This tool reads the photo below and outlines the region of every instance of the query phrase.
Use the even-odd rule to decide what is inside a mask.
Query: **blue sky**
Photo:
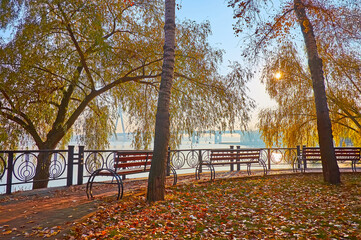
[[[227,3],[222,0],[177,0],[177,3],[181,3],[181,9],[176,12],[178,18],[182,20],[186,18],[194,20],[198,22],[202,22],[207,20],[211,23],[212,33],[209,39],[210,43],[218,48],[225,49],[226,53],[224,57],[224,63],[221,67],[221,72],[226,74],[228,60],[232,61],[239,60],[240,50],[239,43],[240,39],[235,37],[233,32],[232,25],[234,22],[232,15],[233,10],[227,7]]]
[[[220,69],[222,74],[227,73],[227,66],[229,61],[237,61],[242,62],[240,44],[242,43],[241,38],[235,36],[232,25],[236,22],[233,18],[233,9],[228,7],[227,6],[227,1],[221,0],[177,0],[176,2],[181,5],[181,9],[176,11],[177,18],[181,20],[185,18],[191,19],[200,22],[207,20],[211,23],[212,34],[209,39],[210,43],[214,46],[225,50],[224,61]],[[269,107],[275,106],[275,103],[270,99],[265,91],[265,86],[261,83],[259,78],[255,77],[248,85],[250,90],[249,94],[256,102],[258,107],[253,114],[253,118],[251,126],[254,125],[259,109]]]

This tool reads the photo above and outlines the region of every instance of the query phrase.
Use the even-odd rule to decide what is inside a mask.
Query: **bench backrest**
[[[130,152],[132,151],[127,151],[125,152],[116,152],[116,154],[114,162],[114,166],[115,170],[119,169],[139,167],[144,167],[145,171],[149,165],[150,167],[153,154],[153,152],[149,151],[136,151]]]
[[[213,162],[230,162],[228,161],[240,162],[244,161],[245,162],[258,162],[260,158],[260,149],[213,149],[212,151],[211,149],[210,161]]]
[[[336,160],[340,161],[355,160],[360,160],[361,148],[347,147],[341,147],[339,148],[335,148],[335,150]],[[316,161],[321,161],[321,155],[320,148],[318,147],[304,147],[302,150],[302,156],[303,160]]]

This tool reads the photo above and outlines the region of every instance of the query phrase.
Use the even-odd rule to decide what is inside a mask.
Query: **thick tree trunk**
[[[47,188],[49,180],[49,171],[51,159],[51,152],[47,151],[41,151],[38,156],[37,166],[36,167],[36,171],[33,184],[33,189]],[[52,149],[47,149],[46,147],[44,148],[39,148],[39,150],[50,150]]]
[[[324,82],[323,69],[323,63],[318,54],[317,46],[315,36],[313,31],[313,27],[307,16],[302,0],[294,0],[295,11],[303,34],[307,51],[309,68],[310,68],[313,85],[317,119],[317,124],[322,162],[323,173],[324,181],[333,184],[340,184],[340,174],[335,155],[335,152],[333,142],[332,128],[330,119]]]
[[[169,140],[170,131],[169,106],[174,73],[175,51],[175,0],[165,0],[165,27],[164,25],[165,34],[164,57],[162,69],[161,82],[158,99],[155,129],[154,150],[151,168],[149,175],[148,184],[147,201],[152,202],[164,200],[165,190],[165,182],[166,162]]]

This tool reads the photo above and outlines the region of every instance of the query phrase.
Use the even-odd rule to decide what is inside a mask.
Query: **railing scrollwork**
[[[51,154],[51,162],[49,170],[49,174],[51,179],[55,179],[60,177],[65,172],[66,166],[66,160],[65,156],[61,153],[56,152]]]
[[[91,152],[87,155],[84,163],[86,171],[90,174],[94,172],[94,171],[103,167],[104,165],[104,159],[101,153],[99,152],[94,151],[92,152]]]
[[[4,158],[4,155],[6,154],[1,154],[0,157],[0,180],[2,179],[5,173],[7,166],[6,167],[6,162]]]
[[[77,184],[82,184],[82,180],[98,169],[103,168],[113,169],[117,151],[128,151],[126,150],[84,150],[84,147],[79,147],[77,153],[74,146],[69,146],[68,150],[50,150],[48,151],[30,150],[4,151],[0,152],[0,187],[6,187],[5,193],[12,193],[14,184],[29,184],[34,180],[37,164],[40,158],[48,157],[49,163],[49,180],[55,180],[66,179],[66,186]],[[286,170],[297,171],[303,169],[299,148],[261,148],[261,154],[262,164],[267,166],[267,170]],[[191,173],[200,163],[209,161],[210,157],[210,149],[184,149],[182,150],[169,150],[169,156],[168,160],[173,167],[177,170],[184,170],[185,173]],[[236,163],[231,167],[231,171],[238,171],[243,169],[238,167]],[[73,175],[78,177],[73,179]]]

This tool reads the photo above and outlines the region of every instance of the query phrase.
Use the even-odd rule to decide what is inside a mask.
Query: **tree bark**
[[[341,182],[339,168],[337,164],[333,142],[332,128],[329,113],[325,88],[323,70],[323,65],[322,60],[319,56],[315,37],[312,24],[309,20],[305,10],[305,7],[302,0],[294,0],[294,8],[302,31],[307,51],[308,59],[308,63],[310,70],[312,79],[315,102],[317,119],[317,125],[322,162],[323,173],[324,181],[333,184],[338,184]]]
[[[49,180],[49,175],[50,161],[51,153],[49,152],[40,152],[37,158],[37,163],[35,177],[34,175],[33,189],[47,188],[47,187]],[[44,149],[40,149],[38,150],[42,150]]]
[[[46,144],[42,146],[38,146],[38,147],[40,151],[37,158],[37,163],[36,170],[33,183],[33,189],[47,188],[49,180],[50,173],[49,172],[51,160],[52,152],[51,150],[55,150],[56,146],[57,145],[53,146],[47,145]]]
[[[173,84],[175,56],[175,0],[165,0],[165,24],[164,28],[165,32],[164,57],[162,69],[161,81],[158,98],[155,129],[154,148],[152,162],[148,180],[147,202],[152,202],[164,200],[165,192],[166,161],[168,149],[170,130],[170,119],[169,108],[172,84]]]

